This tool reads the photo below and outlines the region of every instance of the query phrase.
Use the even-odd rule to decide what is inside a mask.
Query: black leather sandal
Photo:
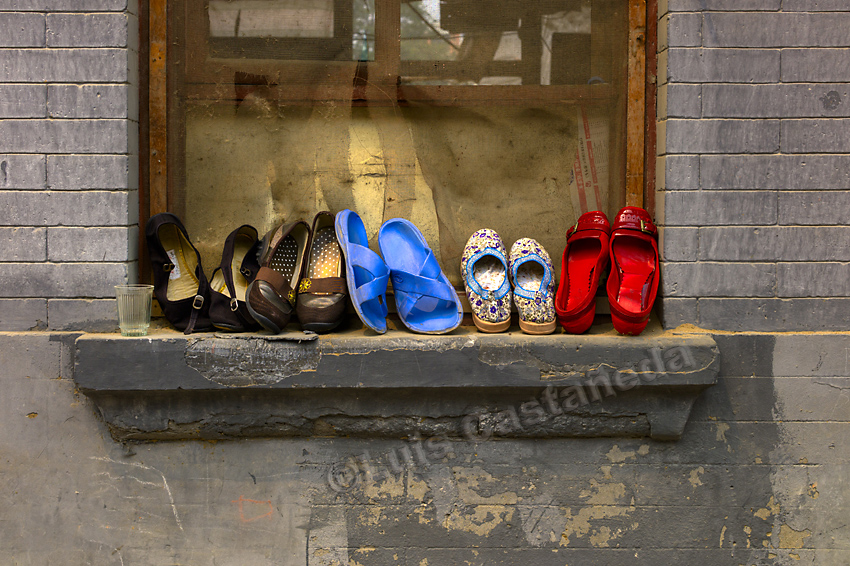
[[[260,246],[257,229],[249,225],[243,225],[232,232],[227,238],[224,245],[220,267],[213,272],[211,280],[211,294],[210,317],[214,326],[224,330],[238,332],[258,330],[260,326],[253,318],[247,309],[246,296],[248,287],[254,280],[260,268],[257,256]]]
[[[149,257],[151,261],[155,295],[167,320],[177,329],[189,335],[194,331],[208,330],[212,327],[209,314],[210,302],[210,288],[202,268],[200,254],[191,242],[184,226],[176,215],[169,213],[159,213],[150,218],[146,226],[146,236]]]

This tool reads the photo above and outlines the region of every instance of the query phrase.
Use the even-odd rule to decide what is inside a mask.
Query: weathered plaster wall
[[[534,440],[452,441],[449,446],[428,446],[428,466],[416,464],[416,444],[407,440],[338,439],[162,442],[122,445],[113,441],[88,399],[75,391],[71,378],[73,334],[0,334],[0,429],[0,562],[7,564],[215,564],[220,565],[551,564],[634,564],[791,565],[844,566],[850,557],[850,532],[845,524],[850,494],[845,477],[850,423],[846,355],[850,340],[845,335],[716,335],[723,361],[723,378],[701,396],[681,441],[668,443],[639,438]],[[388,472],[393,457],[403,461],[406,447],[415,463],[397,475]]]

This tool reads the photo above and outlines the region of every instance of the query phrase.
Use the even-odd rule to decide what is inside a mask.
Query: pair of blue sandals
[[[386,295],[388,283],[391,279],[398,314],[403,324],[415,332],[430,334],[442,334],[454,330],[461,322],[462,308],[457,294],[438,264],[437,260],[420,231],[410,222],[401,218],[390,219],[381,226],[378,237],[378,244],[383,258],[369,248],[368,239],[363,220],[354,212],[347,209],[336,214],[335,231],[343,254],[350,297],[357,313],[365,325],[379,333],[386,333],[388,312]]]

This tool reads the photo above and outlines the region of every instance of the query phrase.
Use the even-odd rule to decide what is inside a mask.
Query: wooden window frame
[[[376,0],[375,61],[364,63],[370,79],[346,94],[345,101],[351,104],[403,104],[416,101],[445,106],[516,105],[547,102],[590,105],[604,102],[615,96],[625,95],[625,148],[622,166],[615,169],[624,180],[626,205],[643,207],[653,213],[655,205],[655,131],[657,20],[657,0],[622,0],[628,7],[627,72],[625,93],[615,93],[611,85],[579,85],[427,86],[398,84],[402,67],[415,68],[418,63],[400,61],[399,40],[401,2],[397,0]],[[174,202],[171,188],[182,173],[182,135],[179,128],[180,108],[169,107],[168,91],[177,87],[184,88],[188,99],[202,100],[211,96],[209,86],[219,79],[204,61],[195,60],[205,51],[197,45],[204,40],[197,35],[206,31],[196,24],[207,21],[203,12],[206,0],[187,0],[184,6],[186,13],[177,16],[196,25],[186,25],[188,52],[187,68],[192,69],[189,84],[175,85],[174,73],[169,73],[169,45],[175,44],[174,30],[169,28],[168,0],[140,0],[140,163],[139,220],[142,227],[153,214],[172,210]],[[325,84],[297,80],[274,92],[289,104],[334,100],[334,80]],[[310,62],[309,77],[360,74],[363,62]],[[274,66],[284,77],[303,75],[305,63],[279,60]],[[141,261],[140,274],[143,280],[150,279],[149,266]],[[140,229],[140,257],[145,257],[145,236]],[[386,95],[393,91],[397,94],[394,101]],[[325,73],[315,73],[317,67]]]

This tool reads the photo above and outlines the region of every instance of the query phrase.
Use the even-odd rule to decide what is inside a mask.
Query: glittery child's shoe
[[[535,240],[523,237],[512,245],[509,257],[510,272],[513,285],[513,297],[519,316],[520,329],[527,334],[550,334],[556,329],[556,315],[554,307],[555,284],[551,260],[545,249]]]
[[[473,322],[480,332],[495,333],[506,331],[510,325],[511,291],[505,245],[497,233],[490,229],[481,229],[472,234],[465,246],[461,260],[461,274],[472,312]]]

